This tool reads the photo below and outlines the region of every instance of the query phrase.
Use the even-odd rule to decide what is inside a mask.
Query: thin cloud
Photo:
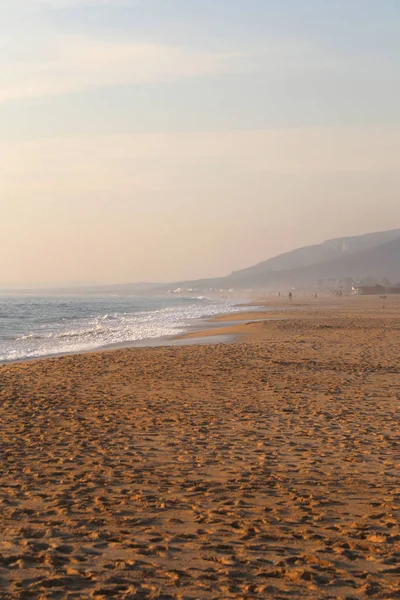
[[[104,38],[88,34],[83,35],[60,33],[49,25],[46,15],[52,11],[75,5],[96,5],[107,4],[108,0],[27,0],[13,0],[13,4],[0,0],[0,26],[4,32],[0,39],[0,102],[80,92],[95,88],[165,82],[197,77],[207,77],[232,73],[285,74],[290,76],[295,72],[325,71],[339,68],[334,60],[315,48],[314,44],[306,40],[287,38],[269,38],[241,48],[214,51],[207,48],[196,48],[136,39]],[[119,5],[124,0],[116,0]]]
[[[16,54],[12,60],[3,60],[0,72],[0,101],[13,99],[30,98],[81,91],[101,86],[127,85],[175,80],[183,78],[211,75],[233,71],[244,57],[238,53],[211,53],[164,45],[129,42],[102,41],[80,36],[53,36],[42,42],[42,50],[33,49],[31,57]]]

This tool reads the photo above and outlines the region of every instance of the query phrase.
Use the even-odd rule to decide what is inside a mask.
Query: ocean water
[[[174,297],[152,298],[138,297],[82,296],[52,297],[0,296],[0,362],[96,349],[115,344],[127,344],[141,340],[152,340],[184,332],[198,318],[243,310],[236,306],[237,301],[200,298],[178,298]]]

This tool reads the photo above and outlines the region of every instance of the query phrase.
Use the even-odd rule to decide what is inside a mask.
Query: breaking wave
[[[91,298],[84,297],[68,298],[43,298],[39,299],[0,297],[0,361],[6,361],[91,350],[107,346],[128,344],[137,341],[152,340],[182,333],[198,318],[242,310],[228,300],[219,301],[200,296],[196,298],[149,298],[115,297]]]

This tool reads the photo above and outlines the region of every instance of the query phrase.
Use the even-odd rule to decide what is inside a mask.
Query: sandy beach
[[[209,599],[214,598],[400,598],[400,300],[389,297],[384,308],[379,298],[330,298],[316,301],[295,301],[296,310],[287,310],[288,301],[277,302],[273,313],[259,309],[243,324],[243,315],[228,316],[204,335],[236,334],[237,342],[228,344],[122,349],[0,366],[0,591],[0,599],[57,598]]]

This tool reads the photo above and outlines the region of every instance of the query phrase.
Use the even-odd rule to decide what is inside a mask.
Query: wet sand
[[[390,298],[383,310],[381,299],[329,299],[298,306],[296,311],[250,314],[250,323],[212,329],[206,335],[224,332],[242,336],[237,343],[178,347],[132,348],[0,366],[0,527],[0,598],[5,598],[350,598],[400,598],[400,301]]]

